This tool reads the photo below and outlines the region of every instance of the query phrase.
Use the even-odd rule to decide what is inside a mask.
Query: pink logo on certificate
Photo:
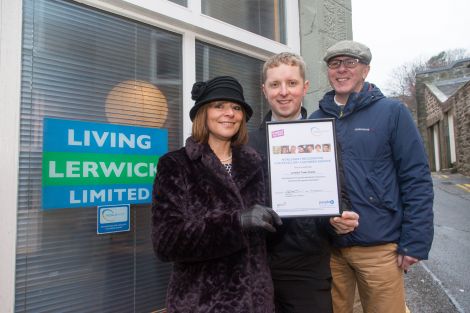
[[[284,129],[280,129],[280,130],[273,131],[272,134],[272,138],[274,138],[284,136]]]

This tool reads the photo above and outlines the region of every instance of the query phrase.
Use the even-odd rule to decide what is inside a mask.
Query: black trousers
[[[274,280],[275,298],[276,313],[332,313],[331,279],[317,280],[319,279],[312,279],[308,280]]]

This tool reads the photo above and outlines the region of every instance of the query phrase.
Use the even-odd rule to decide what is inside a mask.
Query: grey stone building
[[[323,96],[325,92],[331,89],[327,78],[325,65],[323,60],[323,56],[326,49],[338,41],[343,40],[352,39],[352,25],[351,4],[351,0],[327,0],[321,1],[299,0],[300,9],[301,53],[307,64],[307,77],[310,81],[310,89],[306,97],[304,104],[309,112],[318,108],[318,102]]]
[[[438,171],[446,169],[452,169],[466,175],[470,175],[470,57],[456,62],[446,67],[434,69],[417,73],[416,78],[416,92],[418,119],[418,125],[426,145],[432,170]]]

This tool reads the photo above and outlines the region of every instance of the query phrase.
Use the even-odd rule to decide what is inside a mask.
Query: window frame
[[[2,275],[0,282],[0,312],[14,312],[15,302],[16,254],[17,230],[18,173],[19,163],[19,138],[21,86],[22,14],[22,1],[0,0],[0,89],[2,96],[0,120],[2,127],[0,134],[0,144],[5,149],[0,164],[0,168],[2,175],[2,188],[0,188],[0,195],[4,208],[2,216],[3,225],[0,229],[0,236],[2,240],[0,244],[1,255],[0,260],[0,271]]]
[[[291,1],[285,6],[286,45],[216,19],[201,13],[201,0],[188,0],[188,6],[184,7],[168,0],[122,0],[112,3],[102,0],[72,0],[109,12],[183,35],[182,57],[183,63],[183,106],[182,110],[183,120],[182,143],[191,133],[191,122],[189,118],[189,112],[193,104],[190,96],[192,86],[196,78],[195,50],[196,40],[198,40],[262,60],[267,59],[270,55],[286,51],[300,53],[300,30],[299,7],[297,1]]]
[[[182,136],[187,137],[191,130],[189,111],[193,104],[190,97],[190,91],[196,76],[195,53],[195,42],[199,40],[256,58],[264,60],[272,54],[287,51],[300,53],[299,8],[297,1],[290,1],[286,8],[286,45],[277,42],[201,14],[201,0],[188,0],[188,6],[184,7],[166,0],[94,0],[69,0],[114,14],[174,32],[182,35],[183,89],[183,127]],[[0,260],[0,268],[4,278],[0,282],[0,311],[14,312],[15,308],[16,247],[17,235],[19,143],[21,71],[22,30],[23,14],[23,1],[0,0],[0,76],[0,88],[3,96],[1,122],[3,130],[0,134],[0,140],[3,147],[8,147],[0,166],[3,176],[3,181],[13,182],[0,188],[0,195],[6,208],[3,217],[5,224],[0,229],[2,253]]]

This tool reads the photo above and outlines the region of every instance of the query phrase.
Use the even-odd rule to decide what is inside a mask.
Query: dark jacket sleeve
[[[340,208],[340,212],[346,211],[350,211],[352,209],[352,205],[350,199],[347,189],[344,172],[344,169],[342,159],[341,146],[337,140],[336,145],[337,152],[338,172],[338,179],[340,195],[339,194]],[[329,222],[329,218],[327,219],[323,218],[320,222],[324,230],[331,236],[343,236],[337,234],[335,230]]]
[[[194,199],[190,199],[189,194],[188,174],[181,163],[170,157],[163,157],[159,160],[157,173],[154,184],[152,211],[152,237],[154,250],[157,256],[163,261],[176,261],[183,262],[207,260],[229,255],[244,248],[245,239],[241,229],[238,213],[234,211],[228,212],[221,210],[207,210],[203,208],[198,208],[199,203],[194,203]]]
[[[401,104],[396,122],[395,132],[392,141],[393,156],[396,168],[403,208],[403,219],[400,239],[398,250],[399,254],[408,255],[420,259],[427,259],[431,246],[433,238],[433,186],[427,159],[423,143],[421,138],[410,114],[407,108]]]
[[[352,209],[352,205],[350,199],[347,189],[345,177],[344,172],[344,168],[342,158],[341,146],[338,141],[337,143],[337,147],[338,169],[338,176],[340,192],[340,202],[341,200],[340,206],[341,212],[344,211],[348,211]]]
[[[256,150],[262,159],[263,173],[265,185],[265,200],[264,205],[271,207],[270,184],[270,180],[269,169],[267,153],[267,143],[265,133],[265,128],[259,128],[249,133],[249,140],[247,144],[249,146]]]

